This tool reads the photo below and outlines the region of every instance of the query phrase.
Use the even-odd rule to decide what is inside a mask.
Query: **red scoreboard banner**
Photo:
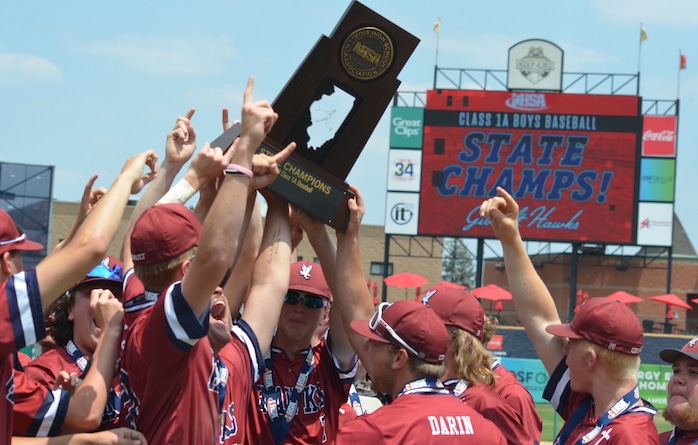
[[[642,123],[640,108],[641,97],[634,96],[455,90],[429,90],[424,115],[424,134],[418,234],[463,237],[494,237],[488,221],[479,217],[479,208],[483,200],[496,195],[496,187],[501,186],[515,197],[520,206],[520,230],[525,239],[566,242],[629,244],[634,242],[637,205],[637,184]]]

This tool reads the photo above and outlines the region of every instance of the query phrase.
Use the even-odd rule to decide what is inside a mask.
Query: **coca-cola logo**
[[[675,131],[665,130],[659,132],[655,132],[651,130],[646,130],[643,135],[643,141],[663,141],[670,142],[674,141]]]

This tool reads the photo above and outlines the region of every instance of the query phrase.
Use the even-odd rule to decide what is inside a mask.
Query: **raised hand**
[[[258,190],[268,186],[280,175],[279,164],[285,160],[295,150],[296,146],[295,142],[292,142],[279,152],[272,156],[264,154],[255,154],[252,159],[252,170],[254,175],[251,187]]]
[[[349,188],[356,196],[348,200],[349,218],[347,228],[344,234],[338,231],[337,234],[338,239],[344,236],[358,236],[359,228],[364,215],[365,215],[365,210],[364,201],[362,195],[357,187],[351,184]]]
[[[520,237],[518,229],[518,221],[519,209],[518,205],[512,196],[501,187],[497,187],[498,196],[486,200],[481,204],[480,211],[480,216],[485,217],[489,220],[495,235],[502,243],[513,241]]]
[[[186,115],[178,117],[172,130],[168,133],[166,141],[166,149],[165,162],[181,166],[188,162],[196,148],[196,133],[194,128],[191,123],[191,119],[195,113],[195,109],[193,108],[188,111]]]
[[[95,324],[102,330],[106,329],[111,325],[120,324],[123,318],[123,307],[121,302],[115,297],[111,291],[104,289],[92,289],[90,296],[90,306],[91,312],[95,320]]]
[[[122,168],[121,173],[127,176],[132,182],[132,187],[131,192],[133,193],[136,188],[139,192],[143,186],[152,179],[156,171],[157,159],[158,159],[157,155],[153,149],[150,149],[128,158],[126,162]],[[142,173],[145,167],[149,167],[149,172],[145,174]]]

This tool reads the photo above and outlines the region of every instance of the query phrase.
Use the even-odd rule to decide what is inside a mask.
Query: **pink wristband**
[[[237,164],[233,164],[231,163],[226,167],[225,172],[227,174],[241,174],[248,177],[250,179],[252,179],[254,175],[252,171],[249,169],[244,167]]]

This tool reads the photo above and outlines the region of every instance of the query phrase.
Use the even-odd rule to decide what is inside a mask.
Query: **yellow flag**
[[[438,22],[434,22],[434,27],[433,29],[436,34],[440,33],[440,21],[436,21]]]
[[[647,28],[641,27],[640,34],[640,40],[641,42],[646,41],[648,37],[646,29]]]

